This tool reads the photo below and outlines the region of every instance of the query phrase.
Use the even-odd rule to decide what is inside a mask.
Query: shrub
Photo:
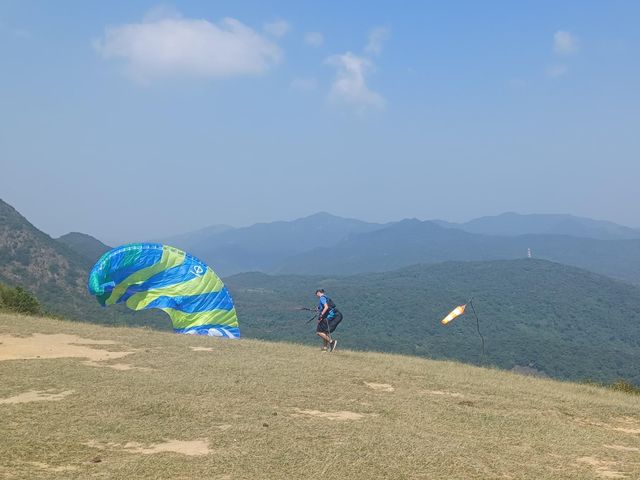
[[[609,385],[609,389],[610,388],[614,390],[633,394],[640,395],[640,387],[634,385],[626,380],[621,379],[616,381]]]
[[[36,297],[28,291],[21,287],[11,287],[0,284],[0,309],[13,311],[18,313],[33,314],[41,314],[41,307],[40,303]]]

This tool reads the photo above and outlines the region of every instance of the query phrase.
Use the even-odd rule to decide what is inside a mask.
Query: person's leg
[[[329,330],[330,334],[329,339],[330,339],[329,344],[329,350],[330,352],[334,351],[337,344],[337,339],[332,338],[331,333],[333,333],[337,326],[342,320],[343,318],[342,314],[338,311],[336,311],[336,316],[328,322]]]
[[[327,333],[320,331],[316,332],[316,333],[319,337],[323,339],[323,347],[326,348],[331,340]]]
[[[324,327],[326,327],[323,323],[323,321],[320,321],[317,326],[316,333],[323,341],[323,345],[322,349],[327,351],[329,343],[331,340],[328,330]]]

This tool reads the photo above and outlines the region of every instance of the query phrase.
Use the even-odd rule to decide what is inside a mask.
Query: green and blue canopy
[[[207,335],[239,339],[240,333],[236,313],[231,296],[221,280],[212,269],[195,257],[178,249],[166,245],[150,243],[134,243],[112,249],[101,257],[91,270],[88,281],[88,292],[95,296],[100,304],[104,306],[120,303],[124,303],[133,310],[156,308],[163,310],[170,315],[175,333]]]

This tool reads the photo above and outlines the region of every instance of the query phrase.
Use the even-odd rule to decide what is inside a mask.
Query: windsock
[[[457,317],[465,313],[466,304],[458,306],[449,313],[445,318],[441,320],[441,324],[444,325],[448,324],[450,322]]]

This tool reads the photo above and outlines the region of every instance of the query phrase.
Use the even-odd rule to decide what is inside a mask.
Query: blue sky
[[[524,213],[571,213],[640,227],[638,200],[640,189],[640,3],[634,1],[500,2],[279,2],[237,1],[129,2],[1,0],[0,9],[0,197],[53,237],[72,230],[89,233],[111,243],[140,240],[218,224],[245,225],[260,221],[291,219],[321,211],[373,221],[389,221],[409,217],[458,221],[509,211]]]

